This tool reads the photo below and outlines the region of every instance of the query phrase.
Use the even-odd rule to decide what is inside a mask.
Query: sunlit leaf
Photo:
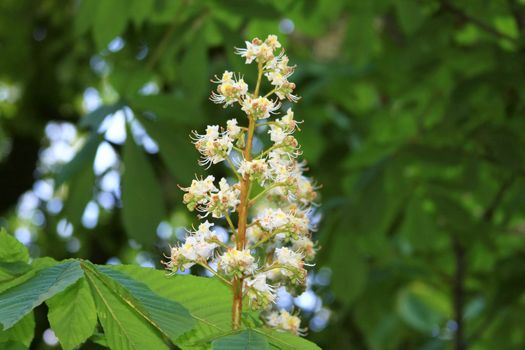
[[[168,349],[162,338],[160,333],[143,317],[127,303],[119,293],[106,284],[95,273],[86,273],[86,277],[89,283],[96,304],[97,314],[106,336],[106,340],[110,348],[114,350],[119,350]]]
[[[266,339],[263,335],[257,333],[252,330],[247,330],[237,334],[231,335],[223,337],[217,339],[212,342],[212,350],[263,350],[268,349],[268,343]]]
[[[41,270],[33,277],[25,282],[5,291],[0,294],[0,308],[2,311],[0,314],[0,322],[4,327],[4,329],[8,329],[38,305],[62,291],[82,277],[83,273],[81,269],[78,261],[69,261]]]
[[[59,340],[62,348],[66,350],[75,348],[93,334],[97,321],[95,305],[88,285],[84,278],[82,278],[62,292],[56,295],[52,298],[46,301],[49,309],[48,313],[48,317],[51,327]]]
[[[35,320],[33,311],[24,317],[8,330],[2,331],[0,328],[0,349],[10,349],[7,347],[2,347],[2,343],[10,341],[22,343],[28,349],[32,341],[34,336],[35,324]]]
[[[173,340],[184,333],[192,329],[196,323],[187,310],[177,302],[164,298],[160,297],[154,293],[143,283],[119,271],[102,266],[98,266],[96,269],[116,282],[128,292],[136,301],[131,303],[137,308],[141,310],[150,322],[157,328]]]
[[[29,254],[27,248],[13,236],[8,234],[3,227],[0,231],[0,262],[5,263],[12,263],[19,262],[26,263],[29,259]]]

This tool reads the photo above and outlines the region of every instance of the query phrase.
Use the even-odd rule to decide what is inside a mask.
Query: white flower
[[[250,254],[249,250],[238,250],[234,248],[231,248],[219,256],[218,263],[219,268],[228,274],[234,274],[240,276],[246,276],[251,275],[255,272],[258,267],[254,257]]]
[[[170,251],[170,256],[168,262],[163,262],[167,269],[171,270],[174,273],[180,270],[184,271],[194,265],[195,263],[185,258],[181,251],[181,247],[172,247]]]
[[[260,97],[254,98],[247,96],[242,103],[242,110],[247,114],[257,119],[266,119],[270,117],[270,114],[274,113],[280,108],[281,104],[278,102],[274,102],[265,97]]]
[[[238,173],[243,177],[247,177],[252,181],[256,180],[262,184],[270,177],[270,174],[268,165],[264,159],[255,159],[250,161],[242,160],[240,164],[238,169]]]
[[[294,269],[302,273],[303,267],[304,267],[303,256],[301,253],[297,253],[286,247],[280,248],[275,248],[275,257],[277,263],[286,267],[281,269],[281,273],[286,276],[292,276],[296,274],[289,269]]]
[[[201,154],[201,160],[199,161],[199,165],[204,166],[211,166],[211,164],[216,164],[224,160],[230,152],[233,147],[233,144],[227,132],[221,133],[220,134],[218,125],[207,126],[206,132],[204,135],[200,135],[193,131],[194,136],[193,140],[196,148]]]
[[[230,186],[225,178],[222,178],[219,183],[219,191],[211,193],[209,202],[207,207],[203,211],[210,213],[216,218],[220,218],[224,216],[229,212],[234,211],[240,202],[240,191],[238,185]]]
[[[296,168],[295,163],[296,163],[291,154],[287,152],[282,148],[277,148],[269,153],[267,162],[269,166],[269,170],[272,178],[274,182],[278,182],[285,183],[289,177],[295,175],[294,171]]]
[[[287,331],[293,334],[298,335],[303,335],[305,330],[300,328],[300,318],[291,314],[284,309],[283,309],[278,312],[275,311],[269,314],[266,318],[266,323],[270,326],[276,328],[280,330]]]
[[[281,48],[281,45],[279,41],[278,42],[278,37],[275,35],[268,35],[267,39],[265,40],[265,44],[267,45],[273,50],[278,49],[276,48]]]
[[[252,225],[247,228],[246,233],[246,237],[248,241],[252,244],[254,244],[260,240],[266,235],[265,231],[261,229],[258,225]]]
[[[267,277],[265,273],[259,273],[252,278],[248,278],[245,280],[246,290],[246,294],[250,303],[253,308],[265,308],[271,303],[275,302],[276,296],[275,292],[275,288],[267,283]]]
[[[304,205],[308,205],[313,202],[317,198],[317,194],[314,186],[311,181],[307,178],[303,176],[299,176],[295,178],[296,182],[295,190],[293,194],[293,199],[300,203]]]
[[[217,92],[212,92],[211,98],[209,99],[215,103],[220,104],[224,103],[224,107],[231,105],[236,102],[240,102],[244,97],[248,90],[248,85],[244,82],[243,78],[237,78],[232,72],[226,71],[223,74],[221,79],[217,78],[211,82],[220,84],[217,87]]]
[[[271,135],[270,136],[271,141],[275,143],[275,145],[281,144],[289,134],[288,133],[284,131],[284,129],[279,126],[273,125],[274,124],[270,125],[270,130],[267,132]]]
[[[286,99],[285,98],[292,102],[296,103],[298,102],[300,98],[296,95],[292,94],[295,89],[296,85],[292,82],[286,81],[280,86],[276,88],[275,93],[278,97],[281,100]]]
[[[209,241],[211,239],[218,239],[218,237],[215,233],[214,231],[210,230],[210,228],[214,226],[214,224],[209,222],[206,219],[206,221],[200,224],[199,225],[197,230],[193,232],[192,232],[194,236],[195,237],[199,240],[205,241]]]
[[[246,64],[250,64],[251,63],[256,59],[260,49],[260,40],[256,38],[252,42],[246,41],[245,40],[246,48],[236,48],[236,49],[235,53],[240,55],[241,57],[245,57],[246,59]]]
[[[299,239],[293,241],[293,243],[292,248],[297,251],[302,253],[308,261],[314,258],[316,253],[314,244],[310,238],[303,236],[302,236],[298,238]]]
[[[240,201],[240,194],[239,185],[229,185],[225,178],[221,178],[218,189],[213,183],[215,177],[209,176],[204,180],[193,180],[192,185],[188,188],[181,188],[182,190],[187,192],[183,198],[183,203],[187,205],[188,209],[192,211],[196,209],[204,214],[204,217],[211,213],[214,218],[219,218],[231,211],[235,211]]]
[[[218,190],[213,183],[215,179],[214,177],[210,175],[203,180],[197,180],[199,179],[192,180],[191,186],[186,188],[180,188],[186,192],[183,197],[183,203],[186,204],[189,210],[193,211],[197,205],[201,205],[206,203],[209,199],[209,193]]]
[[[262,212],[257,219],[261,227],[265,230],[270,232],[283,227],[289,223],[289,215],[282,210],[278,209],[266,208]]]
[[[294,113],[291,108],[288,108],[286,115],[281,118],[276,120],[276,124],[287,131],[287,132],[292,133],[297,127],[298,122],[294,119]]]
[[[212,256],[214,251],[218,246],[218,244],[213,242],[213,239],[219,239],[214,232],[209,229],[214,225],[207,221],[200,224],[197,231],[191,232],[186,238],[185,242],[180,246],[171,248],[170,260],[166,264],[166,266],[175,273],[179,269],[183,270],[191,267],[196,263],[202,263],[207,261]]]
[[[227,131],[228,135],[231,139],[235,139],[236,138],[240,135],[241,131],[241,129],[238,125],[238,121],[235,119],[231,119],[227,121]]]
[[[290,230],[300,236],[308,235],[310,231],[310,220],[306,211],[295,210],[293,215],[289,215],[289,220]]]
[[[247,41],[245,43],[247,48],[236,48],[235,53],[246,59],[246,64],[251,64],[255,60],[262,63],[268,62],[274,58],[274,54],[273,53],[275,49],[281,47],[281,45],[278,41],[276,35],[271,35],[263,42],[258,38],[254,38],[251,42]]]
[[[181,254],[187,259],[191,261],[207,261],[213,253],[214,249],[218,247],[218,243],[213,243],[211,239],[219,239],[214,232],[209,229],[214,225],[207,221],[200,224],[197,230],[186,237],[185,243],[181,247]]]

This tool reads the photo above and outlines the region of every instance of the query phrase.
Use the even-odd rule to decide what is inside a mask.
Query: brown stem
[[[236,240],[236,248],[240,250],[244,249],[246,245],[246,233],[248,214],[249,199],[250,181],[248,177],[243,177],[240,182],[240,202],[238,208],[238,220]],[[243,278],[234,277],[232,284],[233,295],[232,316],[232,328],[236,330],[240,328],[242,311],[242,296]],[[252,160],[252,144],[256,121],[252,116],[248,115],[249,122],[246,143],[243,153],[244,159],[248,161]],[[258,96],[262,75],[262,66],[259,62],[258,69],[258,77],[254,94],[256,98]]]
[[[232,316],[232,326],[233,330],[237,330],[240,328],[242,311],[242,286],[243,280],[236,277],[234,277],[232,281],[232,286],[234,297],[233,295]]]

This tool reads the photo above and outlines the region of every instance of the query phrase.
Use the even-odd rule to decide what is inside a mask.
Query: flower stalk
[[[291,108],[279,119],[267,121],[274,114],[280,114],[282,101],[296,102],[300,99],[292,93],[296,85],[288,81],[295,67],[288,65],[288,57],[282,52],[275,54],[281,46],[276,36],[271,35],[264,41],[256,38],[246,44],[246,48],[237,49],[237,53],[245,58],[247,64],[257,62],[257,80],[252,94],[241,74],[226,72],[212,81],[219,84],[209,99],[228,108],[238,104],[246,115],[246,123],[240,126],[236,119],[228,119],[226,129],[215,125],[208,126],[204,135],[194,132],[193,141],[201,156],[199,164],[206,167],[223,162],[232,170],[233,179],[222,178],[217,185],[213,176],[193,180],[190,186],[182,189],[185,193],[183,201],[190,211],[198,210],[200,218],[223,219],[231,234],[230,239],[222,241],[212,228],[214,224],[206,221],[190,232],[184,243],[171,249],[170,260],[164,264],[174,273],[198,265],[232,289],[232,330],[242,329],[243,302],[247,302],[252,309],[261,310],[263,319],[268,326],[296,334],[303,334],[298,317],[285,311],[275,311],[276,288],[283,285],[291,292],[297,290],[297,286],[304,286],[307,274],[305,261],[315,257],[315,246],[311,239],[313,227],[309,220],[316,207],[312,205],[316,197],[315,184],[302,173],[306,170],[305,162],[297,160],[301,153],[299,144],[292,134],[299,129]],[[257,127],[266,128],[272,145],[253,158],[253,143]],[[263,78],[267,78],[273,88],[266,94],[260,93]],[[234,151],[242,159],[236,165],[231,155]],[[256,185],[262,189],[251,198],[250,191]],[[236,227],[232,217],[233,212],[237,212]],[[270,95],[275,95],[275,100],[268,99]]]

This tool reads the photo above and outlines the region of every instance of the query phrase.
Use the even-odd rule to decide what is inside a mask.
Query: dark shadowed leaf
[[[124,154],[123,158],[124,162],[125,170],[122,181],[122,218],[124,226],[130,238],[134,239],[140,243],[149,246],[156,240],[156,229],[158,225],[165,216],[165,210],[162,193],[161,189],[151,165],[144,151],[135,142],[131,132],[129,132],[124,148]]]
[[[125,30],[128,17],[128,4],[126,0],[110,0],[108,1],[97,1],[98,4],[97,9],[96,16],[93,23],[93,35],[96,46],[99,51],[104,50],[111,40],[112,40],[119,35]]]
[[[90,112],[80,119],[79,125],[84,128],[88,128],[95,132],[96,132],[106,117],[111,114],[114,113],[124,106],[120,101],[116,103],[111,105],[103,105]]]

